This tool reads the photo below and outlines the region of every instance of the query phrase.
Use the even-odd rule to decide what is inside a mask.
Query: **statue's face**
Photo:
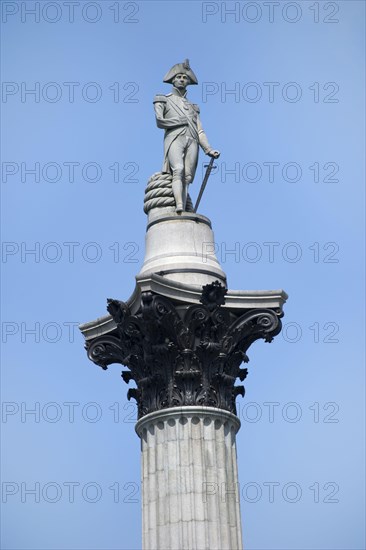
[[[189,77],[186,74],[182,73],[178,73],[174,78],[172,82],[174,87],[178,88],[179,89],[185,89],[189,83],[190,81]]]

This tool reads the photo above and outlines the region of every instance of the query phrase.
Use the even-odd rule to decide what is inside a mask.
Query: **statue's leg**
[[[182,194],[183,204],[183,209],[185,212],[186,208],[186,205],[188,190],[189,183],[186,183],[184,180],[183,185],[183,190]]]
[[[184,210],[183,191],[184,167],[185,136],[182,136],[175,139],[169,148],[168,159],[171,169],[173,178],[172,179],[172,188],[176,206],[176,212],[180,213]]]
[[[191,137],[186,153],[184,161],[184,178],[185,182],[189,184],[193,181],[195,174],[197,166],[198,158],[199,147],[197,142]]]
[[[184,166],[184,183],[183,187],[184,189],[183,193],[184,205],[184,209],[186,208],[186,204],[188,189],[189,184],[193,181],[195,174],[197,166],[199,149],[198,143],[192,138],[186,152]]]

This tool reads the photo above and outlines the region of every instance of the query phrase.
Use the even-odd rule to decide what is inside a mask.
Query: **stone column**
[[[240,294],[230,306],[225,305],[227,290],[218,280],[200,288],[180,284],[173,299],[147,289],[148,281],[144,281],[138,296],[138,307],[116,300],[108,300],[107,308],[115,324],[106,332],[104,326],[108,320],[102,319],[96,324],[83,327],[87,335],[99,327],[106,333],[87,339],[86,344],[89,358],[104,369],[113,363],[121,363],[129,368],[122,371],[122,378],[127,383],[134,381],[136,385],[128,390],[127,396],[136,400],[138,407],[138,420],[136,430],[141,439],[142,461],[143,550],[238,550],[242,548],[238,477],[235,438],[241,423],[236,415],[236,397],[245,393],[244,386],[236,383],[238,379],[243,382],[249,372],[240,364],[248,362],[247,350],[254,341],[262,339],[269,343],[281,330],[281,301],[269,294],[258,293],[259,304],[248,305],[246,296]],[[161,289],[173,295],[174,287],[168,288],[165,279]],[[264,300],[271,300],[268,307],[263,307]],[[192,299],[189,305],[182,300]]]
[[[235,415],[225,410],[198,406],[185,406],[167,409],[147,414],[138,421],[136,430],[141,439],[143,549],[149,550],[242,550],[242,541],[236,447],[236,434],[240,426],[240,421]]]
[[[126,384],[133,380],[137,386],[128,390],[127,396],[136,400],[138,407],[138,420],[136,430],[141,439],[142,460],[143,550],[240,550],[242,545],[237,464],[235,438],[241,423],[236,415],[236,397],[245,393],[244,386],[236,383],[237,379],[243,382],[249,371],[240,364],[248,362],[247,350],[254,341],[262,339],[269,343],[280,330],[282,312],[279,301],[270,308],[261,307],[264,295],[260,294],[260,307],[247,307],[246,298],[239,295],[236,304],[226,307],[225,302],[227,289],[218,281],[203,286],[199,295],[199,287],[179,285],[175,300],[146,289],[147,282],[138,294],[140,302],[134,314],[129,305],[117,300],[108,300],[108,310],[114,321],[113,329],[104,334],[87,339],[86,344],[89,358],[104,369],[114,362],[129,367],[121,373]],[[97,328],[86,325],[85,334]],[[181,301],[191,295],[191,305]],[[107,320],[101,319],[98,326],[103,327]],[[167,292],[174,293],[162,285]]]

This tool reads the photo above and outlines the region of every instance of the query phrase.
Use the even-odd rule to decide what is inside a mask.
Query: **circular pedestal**
[[[173,207],[169,207],[151,210],[149,214],[146,237],[145,254],[145,259],[139,275],[149,275],[155,273],[165,276],[171,280],[183,283],[201,286],[218,280],[226,286],[226,277],[216,257],[214,237],[209,219],[204,216],[187,212],[177,215]]]

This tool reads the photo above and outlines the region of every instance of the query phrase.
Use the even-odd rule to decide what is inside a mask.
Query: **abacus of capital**
[[[136,279],[135,291],[126,302],[109,298],[107,305],[108,315],[80,326],[85,339],[89,359],[104,369],[116,362],[128,368],[122,371],[123,381],[136,384],[127,391],[128,399],[135,399],[138,407],[137,433],[141,440],[143,550],[238,550],[242,548],[242,541],[236,446],[236,435],[240,427],[235,402],[238,395],[244,396],[244,387],[236,382],[246,379],[247,369],[240,366],[248,361],[247,350],[254,341],[262,339],[269,343],[280,331],[286,294],[283,290],[267,291],[228,290],[226,277],[214,253],[214,237],[210,220],[196,211],[188,193],[188,188],[195,176],[199,146],[213,159],[221,154],[211,147],[201,125],[198,106],[188,102],[186,87],[198,82],[187,60],[174,66],[163,80],[174,85],[171,94],[155,96],[154,103],[157,126],[165,130],[163,171],[154,174],[146,185],[144,209],[147,215],[146,246],[144,263]]]

